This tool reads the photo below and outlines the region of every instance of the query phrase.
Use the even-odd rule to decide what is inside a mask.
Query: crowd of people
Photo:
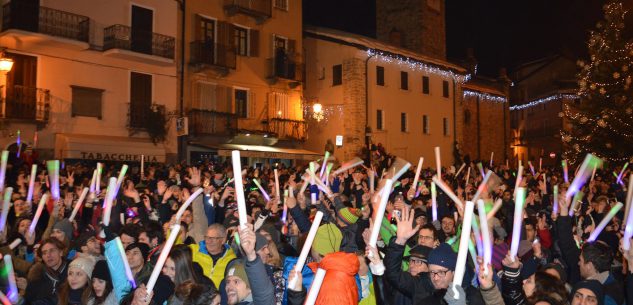
[[[447,193],[431,184],[436,170],[427,166],[421,170],[419,182],[414,185],[415,164],[396,180],[381,223],[375,223],[383,182],[400,160],[384,152],[375,152],[371,161],[334,175],[328,169],[323,176],[325,188],[312,184],[306,172],[310,164],[277,168],[278,180],[271,167],[242,167],[248,226],[240,225],[231,160],[190,165],[145,164],[144,172],[131,163],[112,205],[109,224],[104,225],[104,199],[109,177],[118,177],[122,164],[105,164],[99,183],[88,193],[73,220],[69,218],[84,189],[91,186],[95,164],[67,162],[59,172],[60,200],[49,198],[33,230],[29,230],[41,198],[55,188],[42,162],[34,179],[32,201],[27,203],[31,166],[11,157],[7,165],[4,192],[12,189],[0,253],[12,257],[12,270],[6,263],[0,274],[0,289],[18,304],[145,304],[253,304],[258,305],[303,304],[319,267],[327,271],[315,304],[406,304],[571,305],[633,304],[633,249],[623,250],[629,172],[616,166],[599,168],[583,187],[581,195],[566,201],[568,184],[560,167],[541,167],[525,171],[517,184],[517,169],[503,164],[469,162],[466,166],[444,164],[439,177],[457,196],[460,202],[471,201],[488,170],[496,180],[480,194],[490,213],[487,226],[473,231],[462,285],[452,285],[456,270],[464,210]],[[299,272],[293,270],[318,210],[324,215],[315,235],[305,267]],[[514,237],[516,186],[527,189],[519,237]],[[588,242],[589,235],[619,201],[625,204],[594,241]],[[150,291],[146,286],[162,252],[169,251],[161,273]],[[490,234],[493,259],[486,265],[479,244],[482,234]],[[181,227],[173,247],[164,249],[171,231],[177,223]],[[176,213],[189,197],[201,188],[201,192],[179,218]],[[381,228],[375,248],[368,241],[375,225]],[[520,239],[516,258],[509,253],[512,238]],[[311,164],[318,179],[323,159]],[[13,273],[18,292],[11,291]],[[569,176],[573,180],[575,166],[570,166]]]

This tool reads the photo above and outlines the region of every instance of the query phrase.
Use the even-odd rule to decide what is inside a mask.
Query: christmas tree
[[[625,26],[624,20],[626,12],[620,1],[612,1],[604,6],[604,20],[598,23],[595,30],[590,33],[588,47],[590,62],[579,61],[580,70],[578,77],[580,103],[564,104],[562,115],[571,126],[561,131],[562,140],[565,145],[565,151],[564,156],[572,162],[580,162],[587,153],[592,153],[606,161],[619,162],[628,161],[633,155],[633,92],[632,83],[633,45],[621,36]]]

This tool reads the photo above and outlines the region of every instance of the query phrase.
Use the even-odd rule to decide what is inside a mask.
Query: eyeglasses
[[[437,271],[429,271],[429,272],[432,278],[433,277],[437,276],[441,278],[445,277],[447,272],[451,271],[449,270],[439,270]]]
[[[434,237],[432,236],[427,236],[419,235],[419,239],[422,240],[434,240]]]
[[[411,259],[409,260],[410,264],[418,265],[425,264],[426,262],[422,260],[418,259]]]

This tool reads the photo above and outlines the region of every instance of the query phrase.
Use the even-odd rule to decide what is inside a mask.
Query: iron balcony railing
[[[188,114],[189,120],[189,133],[193,135],[208,135],[231,136],[237,132],[238,126],[238,120],[236,115],[232,113],[220,112],[209,110],[195,109],[191,109]]]
[[[307,136],[307,122],[298,120],[285,119],[281,118],[272,118],[268,123],[267,131],[277,134],[279,139],[285,139],[290,140],[305,141]]]
[[[45,7],[41,7],[36,4],[18,1],[12,1],[3,5],[3,14],[2,31],[13,29],[21,30],[38,33],[85,42],[89,42],[89,28],[90,20],[88,17],[51,8]]]
[[[191,54],[191,64],[201,64],[215,66],[225,68],[235,69],[237,58],[234,46],[229,46],[208,41],[195,41],[190,44]]]
[[[175,41],[174,37],[164,35],[147,31],[138,30],[125,25],[115,24],[104,29],[104,50],[117,49],[121,49],[128,50],[149,55],[157,56],[170,59],[174,59]]]
[[[51,98],[50,91],[46,89],[28,87],[17,85],[13,85],[6,88],[6,98],[1,100],[0,117],[4,119],[13,119],[40,122],[44,123],[48,122],[50,109],[50,102]]]
[[[129,103],[128,112],[128,127],[132,129],[147,129],[148,125],[148,121],[150,118],[150,111],[158,111],[161,115],[165,115],[166,109],[165,105],[159,105],[155,104],[149,105],[138,103]]]
[[[270,18],[272,15],[272,0],[224,0],[224,8],[231,14],[240,13],[258,18]]]
[[[304,78],[304,64],[302,63],[301,56],[297,54],[282,54],[277,54],[275,57],[267,59],[268,65],[268,78],[279,78],[299,82],[303,82]]]

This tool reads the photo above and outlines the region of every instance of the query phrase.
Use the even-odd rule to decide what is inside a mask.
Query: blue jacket
[[[112,281],[113,290],[119,303],[136,285],[133,280],[128,280],[125,270],[125,265],[119,247],[124,248],[119,237],[105,243],[105,255]]]

